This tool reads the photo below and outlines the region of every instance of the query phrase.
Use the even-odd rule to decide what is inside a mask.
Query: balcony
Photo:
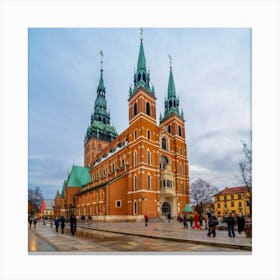
[[[175,188],[176,187],[161,187],[160,190],[160,194],[163,195],[170,195],[174,196],[176,195]]]

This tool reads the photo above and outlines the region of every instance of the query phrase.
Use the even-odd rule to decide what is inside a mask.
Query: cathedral
[[[93,112],[90,117],[90,123],[86,130],[84,142],[84,166],[72,166],[71,170],[63,184],[61,192],[58,191],[55,198],[54,215],[69,217],[73,212],[79,218],[106,221],[139,221],[146,215],[150,218],[157,218],[170,214],[174,216],[182,213],[185,206],[190,202],[188,165],[184,118],[183,112],[179,106],[179,100],[176,93],[171,60],[169,72],[168,91],[164,104],[164,115],[160,114],[158,123],[156,117],[156,97],[154,88],[150,82],[150,74],[147,70],[142,34],[141,36],[137,67],[133,77],[133,86],[129,88],[128,108],[129,126],[120,135],[111,124],[110,114],[107,107],[106,94],[108,99],[110,95],[106,91],[103,73],[103,55],[101,51],[101,63],[100,76]]]

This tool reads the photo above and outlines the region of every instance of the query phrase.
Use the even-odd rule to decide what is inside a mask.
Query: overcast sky
[[[93,111],[100,74],[100,49],[104,54],[104,76],[107,104],[111,114],[111,123],[115,125],[119,134],[128,127],[128,95],[129,87],[133,82],[133,74],[137,64],[140,41],[139,29],[132,28],[120,29],[99,28],[95,29],[43,29],[35,28],[28,31],[28,157],[28,181],[29,189],[39,185],[45,198],[54,198],[57,190],[61,191],[63,181],[73,165],[83,165],[83,143],[86,130],[90,122],[90,116]],[[162,29],[145,28],[143,36],[144,50],[152,84],[154,84],[157,100],[157,116],[164,111],[164,98],[167,92],[169,69],[168,55],[172,56],[174,77],[177,95],[180,99],[180,107],[184,110],[190,176],[191,182],[199,177],[220,188],[240,185],[238,163],[242,157],[241,140],[249,141],[251,133],[251,29],[219,28]]]

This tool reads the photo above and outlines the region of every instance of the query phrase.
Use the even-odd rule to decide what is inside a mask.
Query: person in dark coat
[[[30,228],[31,230],[32,223],[32,219],[33,218],[29,217],[29,222]]]
[[[170,213],[168,213],[167,218],[168,218],[168,222],[170,222],[171,218],[172,218]]]
[[[55,221],[56,232],[58,232],[59,224],[60,220],[58,216],[57,218],[56,216]]]
[[[71,231],[72,235],[74,235],[76,230],[77,222],[76,216],[73,214],[72,213],[70,220]]]
[[[60,220],[61,230],[62,235],[64,233],[65,221],[65,220],[64,216],[61,216]]]
[[[145,226],[149,225],[148,224],[148,216],[146,214],[144,217],[145,222]]]
[[[231,237],[235,237],[235,231],[234,227],[236,223],[236,222],[233,216],[232,215],[231,211],[228,216],[228,217],[225,218],[224,221],[225,222],[228,224],[228,235]]]
[[[34,228],[36,228],[37,220],[35,217],[33,221],[34,225]]]
[[[207,213],[208,219],[208,231],[207,236],[210,237],[211,237],[211,234],[213,234],[213,238],[217,237],[216,236],[216,226],[218,223],[218,219],[209,212]]]
[[[188,228],[188,227],[187,218],[188,220],[187,214],[184,214],[183,221],[184,228]]]
[[[242,234],[240,233],[244,230],[245,224],[245,220],[243,216],[241,215],[243,214],[239,214],[237,217],[237,225],[239,234]]]

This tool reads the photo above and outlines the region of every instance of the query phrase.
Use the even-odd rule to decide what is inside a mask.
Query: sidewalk
[[[169,223],[161,222],[149,222],[147,227],[145,227],[144,223],[139,222],[105,223],[99,223],[88,221],[82,222],[78,221],[76,235],[91,238],[94,231],[101,231],[106,232],[126,234],[145,237],[148,237],[180,242],[187,242],[195,244],[201,244],[222,247],[232,248],[250,251],[252,251],[252,238],[247,238],[243,231],[240,235],[236,230],[236,237],[232,238],[228,236],[227,230],[216,230],[217,234],[215,238],[207,236],[207,229],[198,230],[183,228],[183,224],[173,220]]]

